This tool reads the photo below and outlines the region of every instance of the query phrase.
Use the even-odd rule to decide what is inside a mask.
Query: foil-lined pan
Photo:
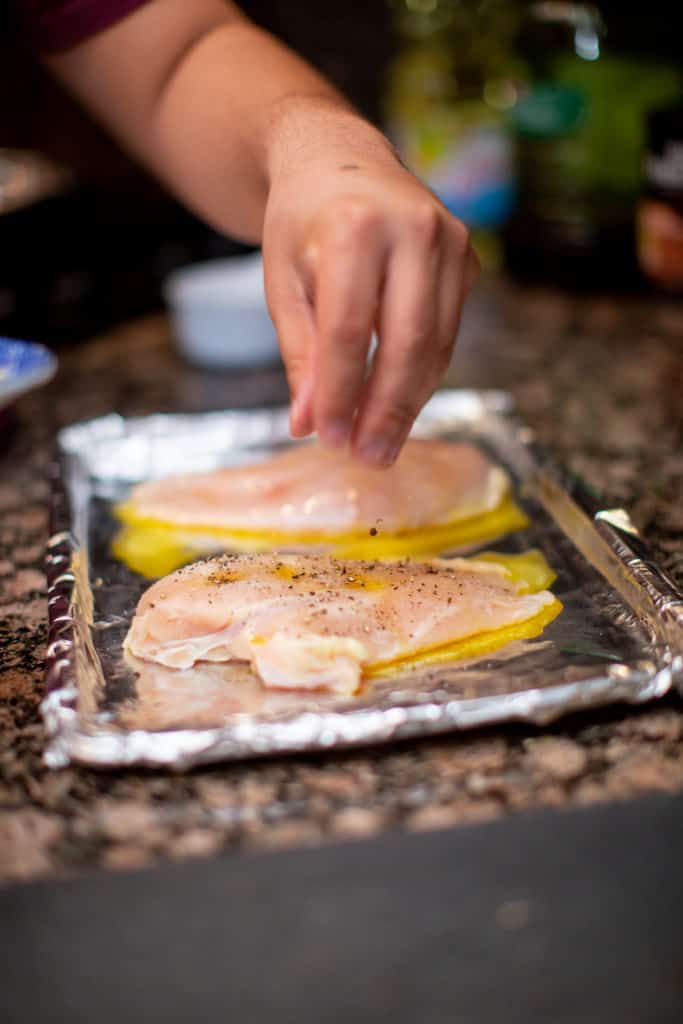
[[[529,516],[530,526],[485,547],[511,553],[539,547],[559,576],[553,588],[565,608],[536,640],[517,641],[489,656],[409,672],[377,683],[357,698],[266,691],[246,669],[209,664],[185,673],[123,660],[122,643],[138,600],[149,583],[115,559],[110,546],[118,526],[112,509],[135,484],[153,477],[252,461],[290,443],[285,409],[264,409],[124,419],[115,414],[62,429],[54,469],[52,514],[55,531],[48,544],[49,628],[47,694],[41,706],[50,741],[44,759],[53,768],[76,762],[102,766],[147,765],[183,769],[205,762],[381,743],[515,720],[544,724],[566,713],[616,702],[644,702],[661,696],[678,684],[683,691],[683,596],[654,562],[624,509],[607,509],[575,479],[556,468],[513,414],[505,392],[443,391],[436,394],[418,419],[415,435],[472,440],[512,476],[516,498]]]

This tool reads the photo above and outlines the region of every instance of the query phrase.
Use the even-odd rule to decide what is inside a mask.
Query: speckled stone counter
[[[180,776],[159,772],[95,772],[78,768],[49,773],[42,764],[43,732],[37,708],[43,693],[46,605],[42,559],[47,533],[48,463],[54,431],[63,424],[116,410],[127,415],[283,402],[287,391],[279,370],[243,376],[202,373],[185,367],[173,353],[166,321],[160,317],[128,325],[62,356],[59,376],[51,386],[19,403],[17,427],[0,435],[0,880],[60,876],[92,868],[121,869],[247,847],[267,848],[365,836],[387,829],[430,829],[479,821],[544,805],[580,804],[628,798],[648,790],[683,789],[683,701],[673,696],[642,709],[617,707],[568,719],[545,730],[516,726],[341,755],[293,757],[210,768]],[[585,298],[493,280],[483,282],[469,304],[449,384],[509,389],[522,415],[556,456],[616,504],[626,505],[676,582],[683,583],[683,305],[658,297]]]

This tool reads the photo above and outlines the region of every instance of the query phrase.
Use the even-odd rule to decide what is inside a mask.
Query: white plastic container
[[[276,333],[268,312],[265,297],[261,253],[210,261],[178,269],[169,275],[164,284],[164,297],[171,313],[175,345],[186,360],[203,368],[216,369],[245,369],[275,364],[280,358]]]

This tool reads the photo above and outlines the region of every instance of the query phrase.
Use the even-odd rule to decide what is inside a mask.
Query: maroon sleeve
[[[112,25],[149,0],[16,0],[15,5],[28,37],[34,47],[44,53],[55,53],[66,50]]]

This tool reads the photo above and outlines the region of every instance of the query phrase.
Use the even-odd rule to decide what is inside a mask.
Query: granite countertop
[[[125,326],[61,356],[61,370],[53,385],[19,402],[17,427],[0,439],[0,880],[63,876],[91,868],[124,869],[244,847],[269,848],[370,835],[386,829],[422,830],[480,821],[538,807],[627,799],[645,791],[683,790],[683,702],[675,695],[643,708],[616,707],[573,717],[545,729],[513,726],[344,754],[285,758],[202,769],[183,775],[144,771],[95,772],[78,767],[50,773],[41,762],[44,737],[38,710],[43,691],[47,607],[42,561],[47,532],[48,469],[51,443],[57,426],[116,410],[126,415],[284,402],[287,388],[278,369],[239,377],[190,370],[174,355],[165,318],[155,317]],[[610,504],[624,504],[652,544],[659,560],[680,586],[683,579],[683,305],[658,297],[581,297],[489,279],[483,282],[469,304],[449,384],[510,389],[524,418],[556,456],[603,493]]]

